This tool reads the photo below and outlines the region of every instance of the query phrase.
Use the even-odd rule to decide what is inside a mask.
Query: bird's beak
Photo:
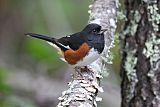
[[[101,34],[107,31],[109,29],[101,29],[100,33],[98,34]]]
[[[53,38],[52,38],[48,36],[38,34],[34,33],[26,33],[25,35],[29,36],[40,39],[50,42],[53,42]]]
[[[109,29],[102,29],[101,32],[103,33],[107,31]]]

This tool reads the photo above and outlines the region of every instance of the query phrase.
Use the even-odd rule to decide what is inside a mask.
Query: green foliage
[[[10,92],[10,88],[5,82],[5,81],[7,74],[7,70],[1,67],[0,68],[0,94],[8,94]]]
[[[31,38],[27,43],[26,48],[27,46],[27,51],[33,56],[40,60],[45,60],[50,62],[51,60],[55,60],[55,57],[52,57],[54,56],[55,56],[55,54],[53,52],[52,49],[48,46],[41,41],[39,40],[32,40],[35,38]],[[51,56],[52,52],[54,55],[52,56],[52,54]]]
[[[54,68],[59,67],[62,61],[58,58],[60,57],[57,53],[57,51],[48,44],[45,42],[40,40],[36,40],[33,38],[32,38],[28,40],[26,44],[26,50],[29,55],[37,60],[42,61],[45,63],[49,64],[54,65]]]

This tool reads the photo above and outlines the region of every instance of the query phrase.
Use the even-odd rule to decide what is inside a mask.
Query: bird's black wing
[[[84,43],[84,39],[81,33],[82,32],[79,32],[65,37],[63,37],[59,39],[58,38],[58,42],[59,42],[64,45],[67,46],[68,46],[73,50],[78,50],[80,46]]]

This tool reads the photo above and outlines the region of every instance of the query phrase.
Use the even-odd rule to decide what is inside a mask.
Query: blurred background
[[[55,107],[58,103],[58,97],[61,96],[61,92],[68,88],[67,83],[71,80],[71,76],[72,72],[68,65],[60,60],[56,50],[43,41],[36,39],[31,38],[24,36],[24,33],[31,32],[52,36],[57,38],[71,34],[79,31],[83,29],[87,23],[89,16],[88,11],[88,7],[92,0],[0,0],[0,107]],[[108,65],[109,76],[104,76],[104,79],[102,80],[102,84],[104,91],[104,93],[98,95],[103,98],[103,101],[99,103],[99,107],[120,107],[120,92],[119,61],[120,63],[118,42],[116,41],[115,47],[113,51],[114,60],[112,65]]]

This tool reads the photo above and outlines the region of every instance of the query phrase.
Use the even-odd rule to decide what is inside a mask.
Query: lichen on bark
[[[160,1],[158,0],[134,0],[136,1],[131,0],[127,0],[125,1],[126,11],[126,15],[127,19],[125,23],[124,32],[122,37],[121,35],[122,47],[122,63],[121,67],[122,79],[122,86],[121,84],[122,90],[122,107],[159,107],[160,105],[160,90],[159,86],[160,82],[159,76],[160,78],[160,31],[159,27],[160,23],[160,5],[159,7]]]

